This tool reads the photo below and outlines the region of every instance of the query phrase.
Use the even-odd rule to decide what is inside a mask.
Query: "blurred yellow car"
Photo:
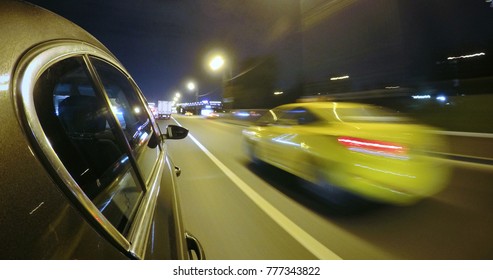
[[[435,194],[446,186],[449,169],[428,153],[438,147],[443,151],[446,144],[443,138],[430,132],[433,128],[415,123],[411,120],[389,110],[365,104],[333,102],[290,103],[270,110],[252,126],[243,130],[244,142],[247,154],[253,162],[265,162],[315,184],[321,191],[330,189],[329,193],[336,195],[340,192],[353,194],[366,200],[398,205],[408,205]]]

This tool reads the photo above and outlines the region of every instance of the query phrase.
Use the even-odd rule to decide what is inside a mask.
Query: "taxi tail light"
[[[405,156],[408,151],[407,147],[400,144],[389,142],[351,137],[342,136],[337,138],[338,142],[347,148],[354,151],[375,154],[401,156]]]

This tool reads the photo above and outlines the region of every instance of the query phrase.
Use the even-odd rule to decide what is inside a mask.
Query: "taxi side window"
[[[143,193],[143,188],[139,183],[137,171],[132,167],[126,145],[123,139],[116,133],[120,128],[115,126],[116,122],[110,108],[105,100],[96,89],[96,85],[87,71],[87,67],[82,57],[74,57],[65,59],[54,64],[44,71],[36,83],[34,89],[34,99],[37,113],[41,124],[55,152],[78,185],[104,216],[115,228],[123,234],[127,232]]]
[[[277,121],[277,116],[278,112],[275,110],[269,110],[261,117],[255,122],[258,126],[259,125],[263,126],[273,124]]]
[[[317,119],[311,112],[302,107],[298,107],[296,108],[287,110],[282,113],[278,123],[281,125],[303,125],[312,123],[318,120]]]

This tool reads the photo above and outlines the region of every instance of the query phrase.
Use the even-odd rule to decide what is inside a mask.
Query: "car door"
[[[281,109],[276,108],[271,110],[270,110],[259,119],[256,123],[258,130],[256,130],[256,150],[257,156],[266,161],[272,163],[278,163],[277,154],[277,146],[273,139],[275,137],[280,133],[280,129],[278,125],[277,126],[278,116],[282,113]]]
[[[119,126],[135,160],[135,166],[141,177],[145,190],[149,195],[142,200],[142,208],[136,212],[136,219],[139,225],[133,228],[129,233],[130,238],[134,240],[131,250],[142,257],[164,259],[182,259],[186,257],[185,235],[180,217],[175,184],[174,167],[166,154],[165,146],[156,135],[160,134],[158,126],[154,123],[147,109],[145,100],[141,98],[137,86],[125,73],[101,59],[91,57],[90,60],[102,84],[106,98],[110,104]],[[171,210],[167,214],[161,211],[167,207]],[[169,205],[164,208],[160,205]]]
[[[141,175],[146,189],[151,194],[143,201],[143,205],[150,205],[140,210],[142,214],[137,213],[137,217],[141,225],[135,228],[130,233],[134,239],[141,239],[142,247],[135,246],[131,249],[146,258],[159,259],[184,259],[188,257],[190,250],[200,251],[201,247],[193,237],[184,231],[181,217],[178,197],[176,187],[176,169],[166,151],[167,147],[161,139],[154,137],[159,133],[159,128],[150,117],[152,113],[146,112],[145,100],[141,98],[136,84],[120,70],[100,59],[91,57],[91,63],[96,71],[103,86],[107,99],[110,103],[115,116],[131,149],[136,162],[136,167]],[[195,252],[200,257],[204,257],[202,252]]]
[[[174,167],[166,154],[159,129],[150,115],[144,98],[129,75],[111,55],[88,44],[62,41],[44,45],[32,51],[21,70],[23,80],[20,89],[25,108],[36,108],[35,112],[27,110],[28,123],[40,152],[40,158],[46,158],[47,167],[60,188],[89,225],[108,243],[112,245],[113,250],[128,258],[188,259],[186,234],[182,226],[175,186],[176,179]],[[84,238],[87,230],[82,229],[72,246],[73,251],[64,253],[64,258],[116,258],[114,254],[99,250],[101,240]],[[60,217],[59,226],[72,223],[67,217]],[[82,248],[92,248],[99,248],[90,252]]]
[[[305,168],[301,167],[304,163],[302,160],[306,158],[305,154],[309,147],[307,143],[309,135],[309,133],[306,127],[315,122],[317,119],[311,112],[304,107],[298,106],[294,106],[284,110],[279,114],[279,118],[272,128],[272,136],[271,141],[273,146],[275,146],[275,151],[277,164],[281,165],[285,169],[296,174]]]
[[[287,108],[279,112],[277,121],[273,124],[270,130],[270,144],[272,147],[271,152],[273,159],[275,163],[286,168],[290,168],[291,165],[292,155],[297,148],[293,138],[297,136],[294,128],[297,124],[295,117],[292,112],[292,108]]]

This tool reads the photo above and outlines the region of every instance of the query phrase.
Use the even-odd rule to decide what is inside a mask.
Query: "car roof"
[[[295,103],[285,104],[278,107],[276,108],[283,109],[299,107],[304,107],[316,109],[328,109],[333,108],[337,106],[339,108],[354,108],[364,106],[372,106],[366,104],[350,102],[304,102],[300,103]]]
[[[104,45],[82,28],[68,20],[54,13],[30,3],[10,0],[2,0],[0,3],[0,27],[2,39],[2,46],[0,49],[0,75],[5,76],[11,76],[16,63],[19,59],[28,49],[45,42],[62,39],[69,40],[76,40],[85,42],[110,53]]]
[[[52,179],[41,167],[42,161],[33,160],[33,149],[29,142],[29,137],[33,131],[28,127],[25,110],[20,100],[25,98],[19,93],[21,86],[16,76],[18,68],[24,63],[30,51],[38,46],[52,42],[72,42],[98,50],[117,61],[104,45],[83,29],[70,21],[47,10],[26,2],[7,0],[0,0],[0,32],[1,36],[0,59],[0,121],[2,125],[0,132],[0,158],[2,162],[1,175],[2,179],[0,189],[5,197],[16,197],[21,188],[23,193],[28,194],[30,189],[36,190],[36,185],[49,185],[54,183]],[[36,184],[32,183],[32,178],[36,178]],[[24,195],[28,198],[32,195]],[[25,199],[27,203],[31,199]]]
[[[17,130],[14,120],[16,115],[16,109],[13,102],[8,102],[13,99],[15,95],[13,91],[19,86],[14,78],[15,72],[28,52],[39,45],[58,42],[74,42],[100,50],[116,61],[118,61],[112,53],[99,41],[89,33],[82,28],[68,20],[48,10],[27,2],[12,0],[0,0],[0,26],[1,40],[2,44],[0,50],[0,119],[7,131],[2,131],[7,134]],[[0,140],[5,134],[0,133]]]

